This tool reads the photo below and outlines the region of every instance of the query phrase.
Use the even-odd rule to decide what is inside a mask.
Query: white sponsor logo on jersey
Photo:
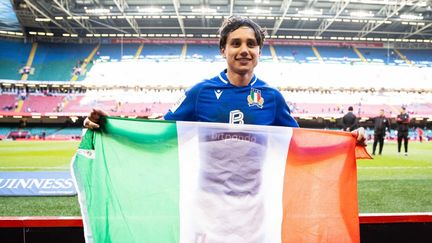
[[[218,101],[223,92],[222,90],[218,89],[219,90],[214,90],[214,92],[216,96],[217,100],[218,98]]]
[[[244,124],[244,119],[243,121],[244,115],[240,110],[232,110],[234,111],[230,111],[230,115],[229,122],[231,124]]]

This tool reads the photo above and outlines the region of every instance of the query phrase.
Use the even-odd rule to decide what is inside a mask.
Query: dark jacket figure
[[[374,136],[373,151],[373,155],[375,155],[376,147],[379,142],[379,156],[380,154],[381,156],[384,143],[384,139],[386,134],[386,130],[390,131],[390,124],[388,118],[385,117],[383,108],[380,111],[380,115],[374,118]]]
[[[398,125],[397,129],[398,133],[397,135],[398,147],[398,151],[400,154],[402,141],[403,139],[404,141],[405,156],[409,155],[408,154],[408,131],[410,120],[409,116],[406,112],[406,108],[402,107],[400,114],[397,116],[396,121]]]
[[[354,114],[353,112],[353,108],[351,105],[348,109],[348,113],[343,116],[342,120],[343,130],[346,131],[352,131],[356,129],[357,127],[357,118]]]

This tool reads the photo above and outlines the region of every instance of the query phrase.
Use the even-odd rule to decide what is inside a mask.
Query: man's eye
[[[235,41],[236,42],[232,42],[231,45],[234,46],[238,46],[241,44],[239,42]]]
[[[248,47],[254,47],[258,45],[254,42],[250,41],[249,43],[248,41]]]

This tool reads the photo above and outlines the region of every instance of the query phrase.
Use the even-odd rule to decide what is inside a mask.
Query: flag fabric
[[[359,226],[357,196],[356,153],[368,156],[364,149],[356,149],[356,139],[348,132],[266,126],[187,122],[151,121],[108,117],[100,131],[87,131],[73,160],[72,169],[76,183],[83,219],[86,242],[168,242],[192,243],[253,242],[359,242]]]

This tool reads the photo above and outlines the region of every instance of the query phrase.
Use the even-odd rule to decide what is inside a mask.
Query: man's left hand
[[[359,128],[351,132],[352,135],[357,138],[357,145],[360,146],[367,146],[366,141],[365,129],[362,127]]]

